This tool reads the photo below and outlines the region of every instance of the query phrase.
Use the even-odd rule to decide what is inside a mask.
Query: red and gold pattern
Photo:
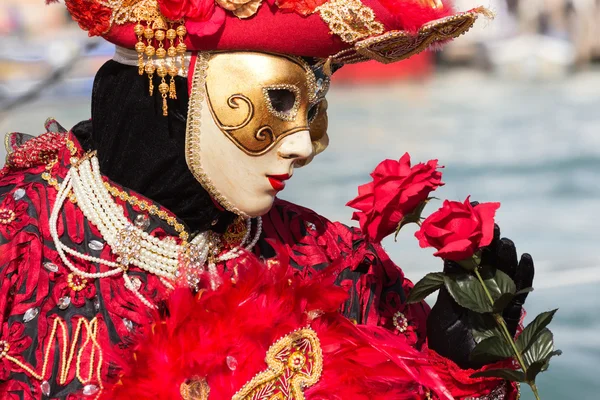
[[[265,359],[268,369],[258,374],[237,393],[233,396],[231,400],[260,400],[283,399],[304,400],[304,389],[311,387],[319,380],[323,367],[323,356],[317,335],[311,328],[304,328],[287,335],[275,343],[268,351]]]
[[[71,373],[75,368],[75,375],[82,385],[94,385],[95,400],[102,394],[103,386],[101,371],[103,367],[103,352],[98,340],[98,318],[93,318],[90,322],[85,318],[78,318],[71,339],[65,321],[57,316],[52,323],[50,334],[43,350],[43,357],[37,368],[22,361],[18,355],[11,352],[11,342],[4,340],[0,341],[0,360],[4,359],[27,373],[32,377],[41,382],[52,380],[51,369],[55,359],[59,359],[59,371],[55,381],[59,385],[64,385],[72,380]],[[23,324],[12,324],[23,332]],[[59,341],[56,347],[55,341]]]

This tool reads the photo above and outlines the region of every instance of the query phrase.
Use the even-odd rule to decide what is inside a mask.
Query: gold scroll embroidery
[[[374,11],[365,5],[359,0],[330,0],[330,1],[316,8],[323,20],[327,23],[332,34],[338,35],[342,41],[352,44],[359,40],[381,34],[384,30],[384,25],[376,20]]]
[[[233,396],[231,400],[305,400],[303,390],[317,383],[321,375],[323,366],[323,359],[321,347],[316,333],[309,327],[292,332],[279,340],[269,349],[265,360],[268,366],[266,370],[258,374]]]
[[[59,339],[59,345],[56,349],[59,353],[59,368],[56,382],[62,386],[66,385],[71,367],[75,361],[76,375],[77,379],[84,385],[90,383],[95,376],[99,389],[94,399],[99,397],[103,390],[101,371],[103,360],[102,350],[97,340],[98,330],[98,319],[94,318],[90,321],[82,317],[78,320],[69,344],[69,335],[67,325],[61,318],[57,317],[54,321],[44,354],[41,372],[36,372],[33,368],[14,357],[7,354],[2,356],[24,370],[37,380],[42,381],[47,379],[48,368],[51,368],[54,361],[51,357],[52,351],[55,347],[54,343],[58,336],[59,328],[62,335],[62,340]],[[85,353],[89,358],[89,367],[86,372],[82,367],[82,358]],[[82,343],[77,352],[77,344],[81,337]]]
[[[466,12],[433,21],[425,25],[415,34],[404,31],[390,31],[378,36],[365,39],[355,44],[354,48],[344,50],[332,57],[332,62],[348,64],[371,60],[376,60],[382,63],[387,64],[408,58],[426,49],[436,42],[444,42],[455,38],[467,32],[474,24],[479,14],[487,15],[488,11],[482,7]]]

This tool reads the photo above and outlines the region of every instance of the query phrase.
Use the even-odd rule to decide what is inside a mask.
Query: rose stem
[[[517,359],[525,375],[527,373],[527,369],[520,353],[514,341],[509,332],[505,322],[502,316],[497,313],[492,313],[495,320],[500,327],[506,339],[510,344]],[[474,271],[488,298],[488,299],[493,307],[494,302],[492,297],[479,271],[477,266]],[[527,381],[533,392],[537,400],[541,400],[538,393],[537,387],[534,382]]]

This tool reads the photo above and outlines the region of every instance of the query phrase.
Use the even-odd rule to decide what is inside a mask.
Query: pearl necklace
[[[258,216],[255,236],[249,243],[252,225],[251,218],[246,221],[247,230],[244,237],[239,245],[220,255],[220,238],[210,230],[199,234],[187,245],[177,245],[171,237],[160,239],[152,236],[128,220],[122,207],[116,203],[105,186],[100,172],[98,160],[94,153],[89,153],[76,164],[70,168],[58,190],[57,197],[50,216],[50,233],[57,251],[62,261],[74,274],[84,278],[104,278],[122,274],[126,288],[131,291],[148,307],[155,308],[153,304],[141,294],[128,275],[129,265],[134,265],[143,270],[158,276],[167,287],[173,289],[172,281],[181,274],[180,268],[184,269],[189,286],[197,289],[202,273],[209,273],[211,287],[215,289],[220,283],[216,264],[237,258],[246,251],[251,251],[258,241],[262,230],[262,219]],[[70,248],[61,242],[58,233],[58,218],[63,205],[71,190],[85,218],[96,227],[117,258],[116,262],[84,254]],[[69,260],[68,255],[84,260],[104,265],[112,269],[105,272],[91,273],[80,270]]]

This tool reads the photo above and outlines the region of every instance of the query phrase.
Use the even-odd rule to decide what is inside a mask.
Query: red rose
[[[381,162],[371,174],[373,181],[367,184],[359,186],[359,196],[346,204],[361,211],[353,213],[352,219],[359,221],[362,230],[369,241],[379,242],[385,237],[394,232],[398,225],[405,216],[414,212],[417,207],[428,198],[429,194],[438,187],[444,185],[441,181],[442,174],[439,169],[437,160],[430,160],[425,164],[421,163],[411,167],[409,154],[405,153],[399,161],[387,160]]]
[[[213,14],[215,6],[215,0],[159,0],[158,2],[160,11],[167,19],[176,21],[185,18],[186,20],[197,21],[205,21],[210,19]]]
[[[433,247],[438,250],[434,255],[448,260],[459,261],[472,257],[477,250],[490,244],[493,238],[494,230],[494,218],[496,210],[500,207],[500,203],[483,203],[473,207],[470,203],[469,196],[464,203],[446,200],[441,208],[430,216],[423,222],[420,230],[415,233],[421,248]]]

